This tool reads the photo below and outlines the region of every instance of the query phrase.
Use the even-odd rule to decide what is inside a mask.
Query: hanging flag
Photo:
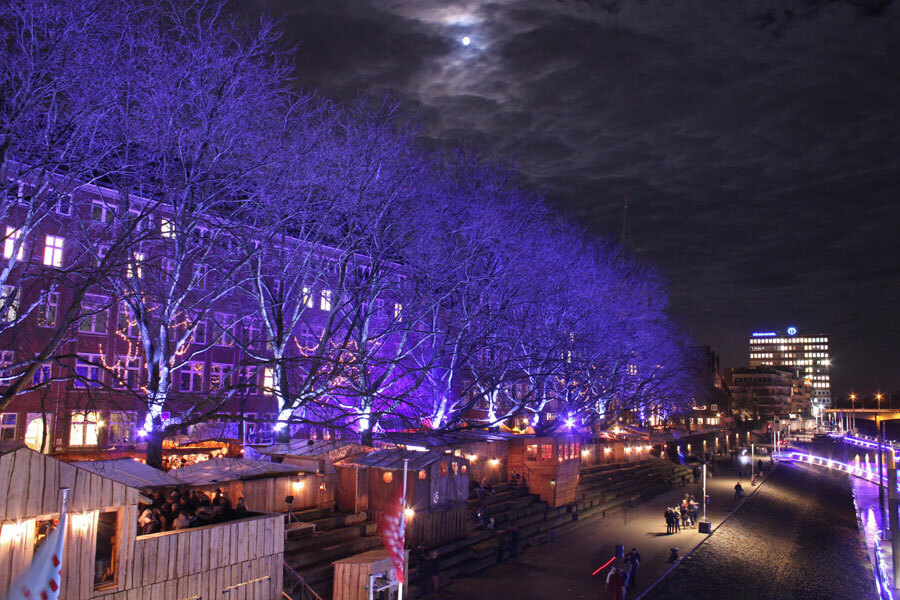
[[[47,537],[34,556],[30,566],[10,587],[7,600],[58,600],[61,581],[61,572],[67,519],[64,509],[57,526]]]
[[[381,522],[379,527],[383,544],[387,549],[396,573],[396,578],[399,583],[404,583],[405,567],[404,553],[405,523],[402,499],[402,494],[399,493],[386,512],[382,516]]]

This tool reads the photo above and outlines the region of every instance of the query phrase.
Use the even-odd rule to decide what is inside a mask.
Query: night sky
[[[446,141],[465,140],[518,163],[524,186],[541,193],[592,232],[618,237],[625,194],[630,199],[629,222],[637,255],[661,268],[669,282],[673,312],[699,343],[708,343],[722,355],[722,367],[746,365],[748,333],[797,326],[804,332],[832,335],[833,383],[838,393],[900,390],[900,4],[888,1],[624,0],[573,1],[559,0],[369,0],[269,0],[264,3],[269,13],[283,20],[287,40],[298,45],[296,61],[298,84],[339,99],[391,90],[423,123],[426,136]]]

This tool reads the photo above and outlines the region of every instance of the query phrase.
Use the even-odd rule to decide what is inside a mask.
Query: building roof
[[[27,446],[23,442],[14,440],[4,440],[0,442],[0,455],[6,454]]]
[[[200,462],[170,471],[169,475],[191,485],[206,485],[229,481],[242,480],[289,475],[309,471],[305,468],[297,465],[289,465],[257,460],[229,458],[220,457]]]
[[[162,471],[146,464],[129,458],[119,458],[121,459],[86,461],[76,461],[71,464],[135,488],[142,489],[160,487],[171,487],[185,485],[185,482]]]
[[[347,458],[336,463],[339,466],[371,467],[388,470],[399,470],[404,468],[404,459],[409,459],[408,469],[417,470],[441,459],[450,458],[465,463],[469,463],[465,458],[449,455],[445,453],[431,451],[423,452],[401,449],[383,449],[370,453]]]
[[[272,456],[316,457],[349,447],[351,452],[365,452],[367,447],[361,445],[354,442],[343,440],[320,440],[316,441],[304,439],[295,439],[285,443],[280,443],[262,447],[256,449],[260,454]]]

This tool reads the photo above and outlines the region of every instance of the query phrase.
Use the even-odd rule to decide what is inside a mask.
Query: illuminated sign
[[[796,335],[798,331],[796,327],[792,326],[791,326],[786,329],[788,335],[792,336]]]
[[[778,335],[777,332],[754,332],[753,334],[752,332],[752,337],[774,337]]]

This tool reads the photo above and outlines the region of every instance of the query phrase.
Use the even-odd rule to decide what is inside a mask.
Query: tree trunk
[[[146,464],[158,469],[162,469],[163,459],[163,437],[162,433],[155,430],[150,430],[146,436]]]
[[[361,445],[372,446],[373,444],[373,432],[371,428],[369,428],[360,432],[361,440]]]

